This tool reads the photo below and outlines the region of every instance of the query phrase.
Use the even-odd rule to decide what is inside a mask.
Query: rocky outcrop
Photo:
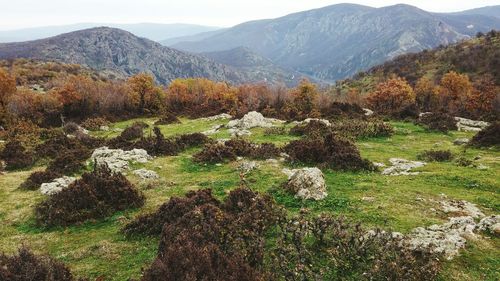
[[[288,175],[289,179],[286,184],[286,188],[295,194],[296,197],[302,199],[322,200],[328,196],[326,189],[326,185],[325,181],[324,176],[320,169],[316,168],[304,168],[302,169],[292,170],[284,169],[283,172]]]
[[[241,163],[240,163],[238,167],[238,170],[245,174],[257,169],[260,166],[254,161],[245,161]]]
[[[107,147],[102,147],[95,150],[90,158],[98,165],[106,164],[113,172],[123,172],[129,169],[129,162],[136,163],[147,163],[152,157],[148,155],[147,151],[142,149],[134,149],[129,151],[125,151],[120,149],[110,149]]]
[[[461,200],[460,201],[456,200],[452,200],[450,201],[441,201],[440,203],[443,211],[448,214],[454,214],[454,216],[469,216],[473,218],[481,218],[485,216],[483,212],[474,204],[467,201]]]
[[[463,145],[467,145],[470,141],[469,139],[465,138],[458,138],[453,141],[453,144],[459,146]]]
[[[234,118],[230,115],[225,113],[223,113],[218,115],[202,118],[200,119],[203,121],[214,121],[221,120],[230,119]]]
[[[75,179],[77,178],[64,176],[65,177],[59,178],[58,178],[49,183],[43,183],[40,188],[40,192],[45,195],[52,195],[57,193],[66,188],[75,181],[77,180]]]
[[[308,124],[312,121],[316,121],[324,124],[325,125],[330,127],[332,125],[330,121],[326,119],[312,118],[308,118],[304,120],[299,122],[298,121],[294,122],[294,124],[299,125],[303,125]]]
[[[265,118],[260,112],[252,111],[243,116],[241,119],[231,120],[227,125],[232,136],[241,136],[250,135],[251,133],[249,129],[260,127],[261,128],[267,128],[274,127],[274,123],[281,123],[285,122],[280,120],[269,118]]]
[[[207,135],[207,136],[215,134],[219,132],[224,126],[225,125],[213,125],[211,129],[203,132],[201,133],[206,135]]]
[[[458,131],[463,131],[478,132],[482,130],[490,125],[490,123],[482,121],[477,121],[459,117],[454,117],[457,122],[456,126],[457,124]]]
[[[488,232],[497,236],[500,236],[500,215],[494,215],[483,218],[478,224],[477,227],[478,230]]]
[[[423,167],[427,164],[424,162],[406,160],[406,159],[395,158],[391,158],[389,161],[391,162],[392,166],[387,168],[383,170],[382,174],[385,175],[397,176],[402,175],[417,175],[420,173],[418,172],[412,172],[411,173],[412,169]]]
[[[144,180],[146,180],[159,179],[159,175],[155,172],[150,170],[144,169],[141,169],[133,171],[133,174]]]

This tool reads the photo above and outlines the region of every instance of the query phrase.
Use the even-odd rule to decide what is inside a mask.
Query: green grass
[[[453,140],[460,137],[472,137],[471,133],[455,132],[445,134],[429,132],[418,126],[408,123],[394,122],[396,133],[393,137],[364,139],[356,142],[364,158],[388,164],[389,158],[398,157],[416,161],[417,154],[430,149],[450,149],[453,153],[472,159],[478,157],[477,164],[488,166],[487,170],[459,167],[452,162],[431,163],[420,169],[421,175],[395,177],[383,176],[379,173],[324,171],[329,195],[323,202],[300,201],[282,190],[281,185],[287,177],[280,171],[287,163],[275,164],[261,161],[259,169],[251,173],[247,179],[252,189],[263,192],[269,192],[277,201],[291,212],[297,212],[302,208],[308,208],[314,213],[325,212],[345,216],[368,227],[379,227],[396,231],[407,232],[416,227],[445,222],[447,216],[440,212],[438,204],[431,200],[419,201],[415,198],[438,199],[444,193],[448,198],[465,200],[475,203],[487,214],[500,213],[500,178],[497,173],[500,169],[500,150],[463,149],[452,144]],[[201,148],[194,148],[173,157],[159,157],[146,164],[136,166],[154,170],[160,174],[161,179],[152,183],[144,182],[129,173],[128,177],[143,191],[147,199],[144,208],[119,213],[107,219],[89,222],[64,229],[38,229],[33,223],[33,207],[44,198],[38,191],[23,191],[16,188],[30,175],[31,171],[10,172],[0,176],[0,250],[11,254],[23,243],[30,245],[36,252],[47,253],[67,263],[78,276],[94,278],[103,276],[110,280],[125,280],[139,277],[143,268],[148,266],[155,257],[159,239],[152,238],[126,239],[119,230],[137,215],[152,212],[173,196],[181,196],[190,190],[212,188],[215,195],[220,198],[238,186],[240,180],[236,162],[222,165],[205,165],[194,163],[191,156]],[[445,263],[441,280],[500,280],[499,272],[500,238],[490,237],[471,242],[457,259]],[[161,126],[162,132],[167,136],[204,131],[217,124],[225,124],[224,120],[211,122],[183,119],[181,124]],[[286,135],[265,136],[263,129],[254,129],[250,140],[257,142],[271,142],[282,145],[298,137]],[[111,128],[124,128],[136,121],[144,121],[152,125],[156,118],[131,120],[114,124]],[[103,137],[113,137],[120,133],[111,131],[94,133]],[[225,129],[213,138],[228,138],[229,134]],[[372,202],[363,201],[362,197],[374,197]]]

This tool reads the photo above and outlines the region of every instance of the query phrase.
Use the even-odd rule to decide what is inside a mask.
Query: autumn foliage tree
[[[376,89],[367,98],[367,102],[372,109],[381,114],[388,115],[395,115],[411,105],[415,104],[416,97],[412,87],[402,78],[396,77],[388,80],[377,85]]]
[[[4,70],[0,68],[0,126],[5,126],[7,121],[8,116],[7,105],[10,98],[16,91],[16,81],[14,77]]]
[[[153,112],[157,112],[162,109],[163,103],[163,93],[161,89],[157,86],[153,77],[149,74],[142,73],[133,76],[128,79],[127,83],[131,91],[131,95],[132,99],[136,105],[139,113],[145,113],[146,111]]]
[[[495,108],[495,102],[500,96],[500,87],[496,86],[491,76],[485,76],[475,83],[474,88],[467,98],[466,108],[471,117],[476,118],[486,117],[488,119],[495,119],[495,116],[499,116],[500,112],[500,108]]]
[[[437,104],[437,100],[436,87],[431,79],[427,77],[421,77],[417,82],[415,87],[416,102],[420,109],[426,112],[432,111],[436,108]]]
[[[437,89],[439,103],[439,107],[447,111],[451,114],[462,114],[465,110],[468,97],[470,97],[473,91],[473,86],[466,74],[460,74],[456,72],[451,71],[443,76]]]
[[[288,103],[285,110],[287,115],[288,119],[301,120],[311,117],[319,117],[320,114],[318,110],[317,103],[318,98],[319,94],[315,85],[308,80],[304,79],[300,83],[297,87],[292,90],[291,95],[292,100]]]

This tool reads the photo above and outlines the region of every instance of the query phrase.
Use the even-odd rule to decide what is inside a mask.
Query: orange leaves
[[[0,106],[4,108],[6,104],[8,99],[11,95],[15,93],[16,89],[16,82],[15,78],[4,70],[0,68]]]
[[[130,88],[131,101],[136,104],[140,113],[144,113],[146,108],[149,111],[159,111],[163,106],[163,92],[161,88],[157,87],[153,77],[150,74],[142,73],[133,76],[128,79],[127,83]]]
[[[467,99],[473,91],[473,87],[471,82],[466,74],[459,74],[453,71],[451,71],[443,76],[437,89],[440,106],[442,108],[453,114],[459,114],[464,111]]]
[[[411,86],[404,79],[397,77],[399,78],[393,78],[379,84],[374,92],[373,92],[368,96],[367,100],[372,109],[378,112],[378,113],[390,115],[399,112],[405,108],[415,103],[416,97],[414,92]]]

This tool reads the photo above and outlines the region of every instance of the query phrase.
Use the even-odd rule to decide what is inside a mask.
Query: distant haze
[[[158,23],[188,23],[212,26],[232,26],[245,21],[283,16],[290,13],[316,8],[344,2],[348,2],[375,7],[379,7],[402,3],[413,5],[425,10],[433,12],[453,12],[491,5],[500,5],[500,0],[481,0],[467,1],[445,0],[364,0],[346,1],[324,0],[196,0],[171,1],[159,0],[46,0],[20,0],[12,1],[2,0],[0,14],[0,30],[4,30],[52,25],[65,25],[86,22],[133,23],[153,22]]]

